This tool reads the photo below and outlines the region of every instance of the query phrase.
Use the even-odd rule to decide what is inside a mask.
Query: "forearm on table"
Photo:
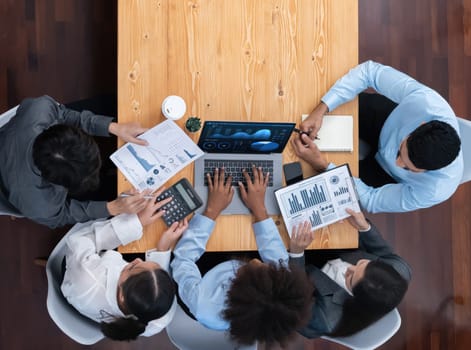
[[[278,229],[274,223],[273,219],[269,218],[262,221],[253,224],[253,228],[258,249],[261,257],[264,262],[271,262],[278,263],[280,260],[286,265],[288,261],[288,255],[287,250],[280,236]]]

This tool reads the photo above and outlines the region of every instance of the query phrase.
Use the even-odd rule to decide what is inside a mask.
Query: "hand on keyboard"
[[[230,175],[225,179],[225,168],[219,169],[214,169],[214,175],[212,179],[209,173],[206,174],[208,182],[208,198],[206,211],[202,214],[211,219],[215,220],[224,209],[229,205],[232,200],[234,194],[234,190],[231,185],[232,179]]]
[[[242,182],[238,182],[241,198],[246,206],[251,211],[254,216],[256,222],[261,221],[269,217],[268,216],[265,206],[265,196],[266,188],[269,182],[270,173],[263,174],[263,170],[252,165],[252,171],[253,181],[246,170],[242,171],[246,182],[247,189]]]

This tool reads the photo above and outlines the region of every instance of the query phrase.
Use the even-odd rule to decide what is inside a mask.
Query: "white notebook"
[[[320,151],[328,151],[349,152],[353,152],[353,120],[352,116],[346,115],[324,115],[322,125],[318,133],[318,139],[314,140]],[[307,115],[304,114],[302,117],[303,122]]]

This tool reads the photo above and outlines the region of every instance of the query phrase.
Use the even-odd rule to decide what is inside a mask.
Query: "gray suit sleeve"
[[[392,248],[381,235],[377,228],[371,223],[371,230],[364,232],[359,232],[359,249],[366,251],[368,253],[378,256],[379,260],[383,261],[394,267],[407,281],[411,281],[411,269],[407,262],[394,252]]]
[[[98,115],[86,110],[81,112],[66,108],[63,104],[58,103],[48,96],[44,97],[53,101],[57,109],[57,118],[59,123],[78,127],[86,132],[91,135],[100,136],[109,136],[109,125],[113,120],[113,118],[104,116]]]
[[[72,199],[64,199],[64,201],[56,201],[57,197],[49,201],[48,202],[44,196],[37,201],[22,201],[23,204],[21,210],[24,215],[34,221],[52,228],[60,227],[69,224],[74,224],[78,222],[84,222],[95,219],[104,218],[110,216],[106,206],[107,202],[103,201],[80,201]]]
[[[301,257],[294,258],[290,256],[289,259],[289,264],[290,268],[294,268],[303,269],[305,268],[305,257],[304,255]]]

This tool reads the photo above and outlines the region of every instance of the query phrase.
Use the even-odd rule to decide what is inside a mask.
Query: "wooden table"
[[[302,113],[309,113],[335,81],[358,63],[358,5],[356,0],[333,1],[327,0],[270,1],[250,0],[185,1],[179,0],[118,0],[118,114],[120,122],[138,121],[144,126],[150,127],[164,120],[161,110],[162,100],[169,95],[181,95],[187,103],[187,114],[178,122],[181,127],[188,116],[198,116],[203,120],[292,121],[299,123]],[[233,215],[218,217],[216,228],[207,245],[207,251],[256,250],[250,216]],[[357,246],[358,233],[345,222],[328,226],[320,231],[310,248],[351,248]],[[338,164],[348,162],[354,175],[358,173],[357,143],[358,139],[357,100],[336,109],[334,114],[349,114],[354,116],[354,153],[326,153],[327,158]],[[160,221],[147,229],[141,240],[120,248],[120,252],[140,252],[154,247],[165,227]],[[193,166],[189,166],[166,185],[170,185],[183,177],[193,180]],[[286,244],[288,237],[281,216],[275,216],[275,221]],[[285,163],[297,160],[289,144],[282,155]],[[118,182],[118,191],[126,191],[132,186],[120,175]],[[303,163],[304,175],[312,173],[308,165]],[[190,136],[197,142],[199,133]]]

